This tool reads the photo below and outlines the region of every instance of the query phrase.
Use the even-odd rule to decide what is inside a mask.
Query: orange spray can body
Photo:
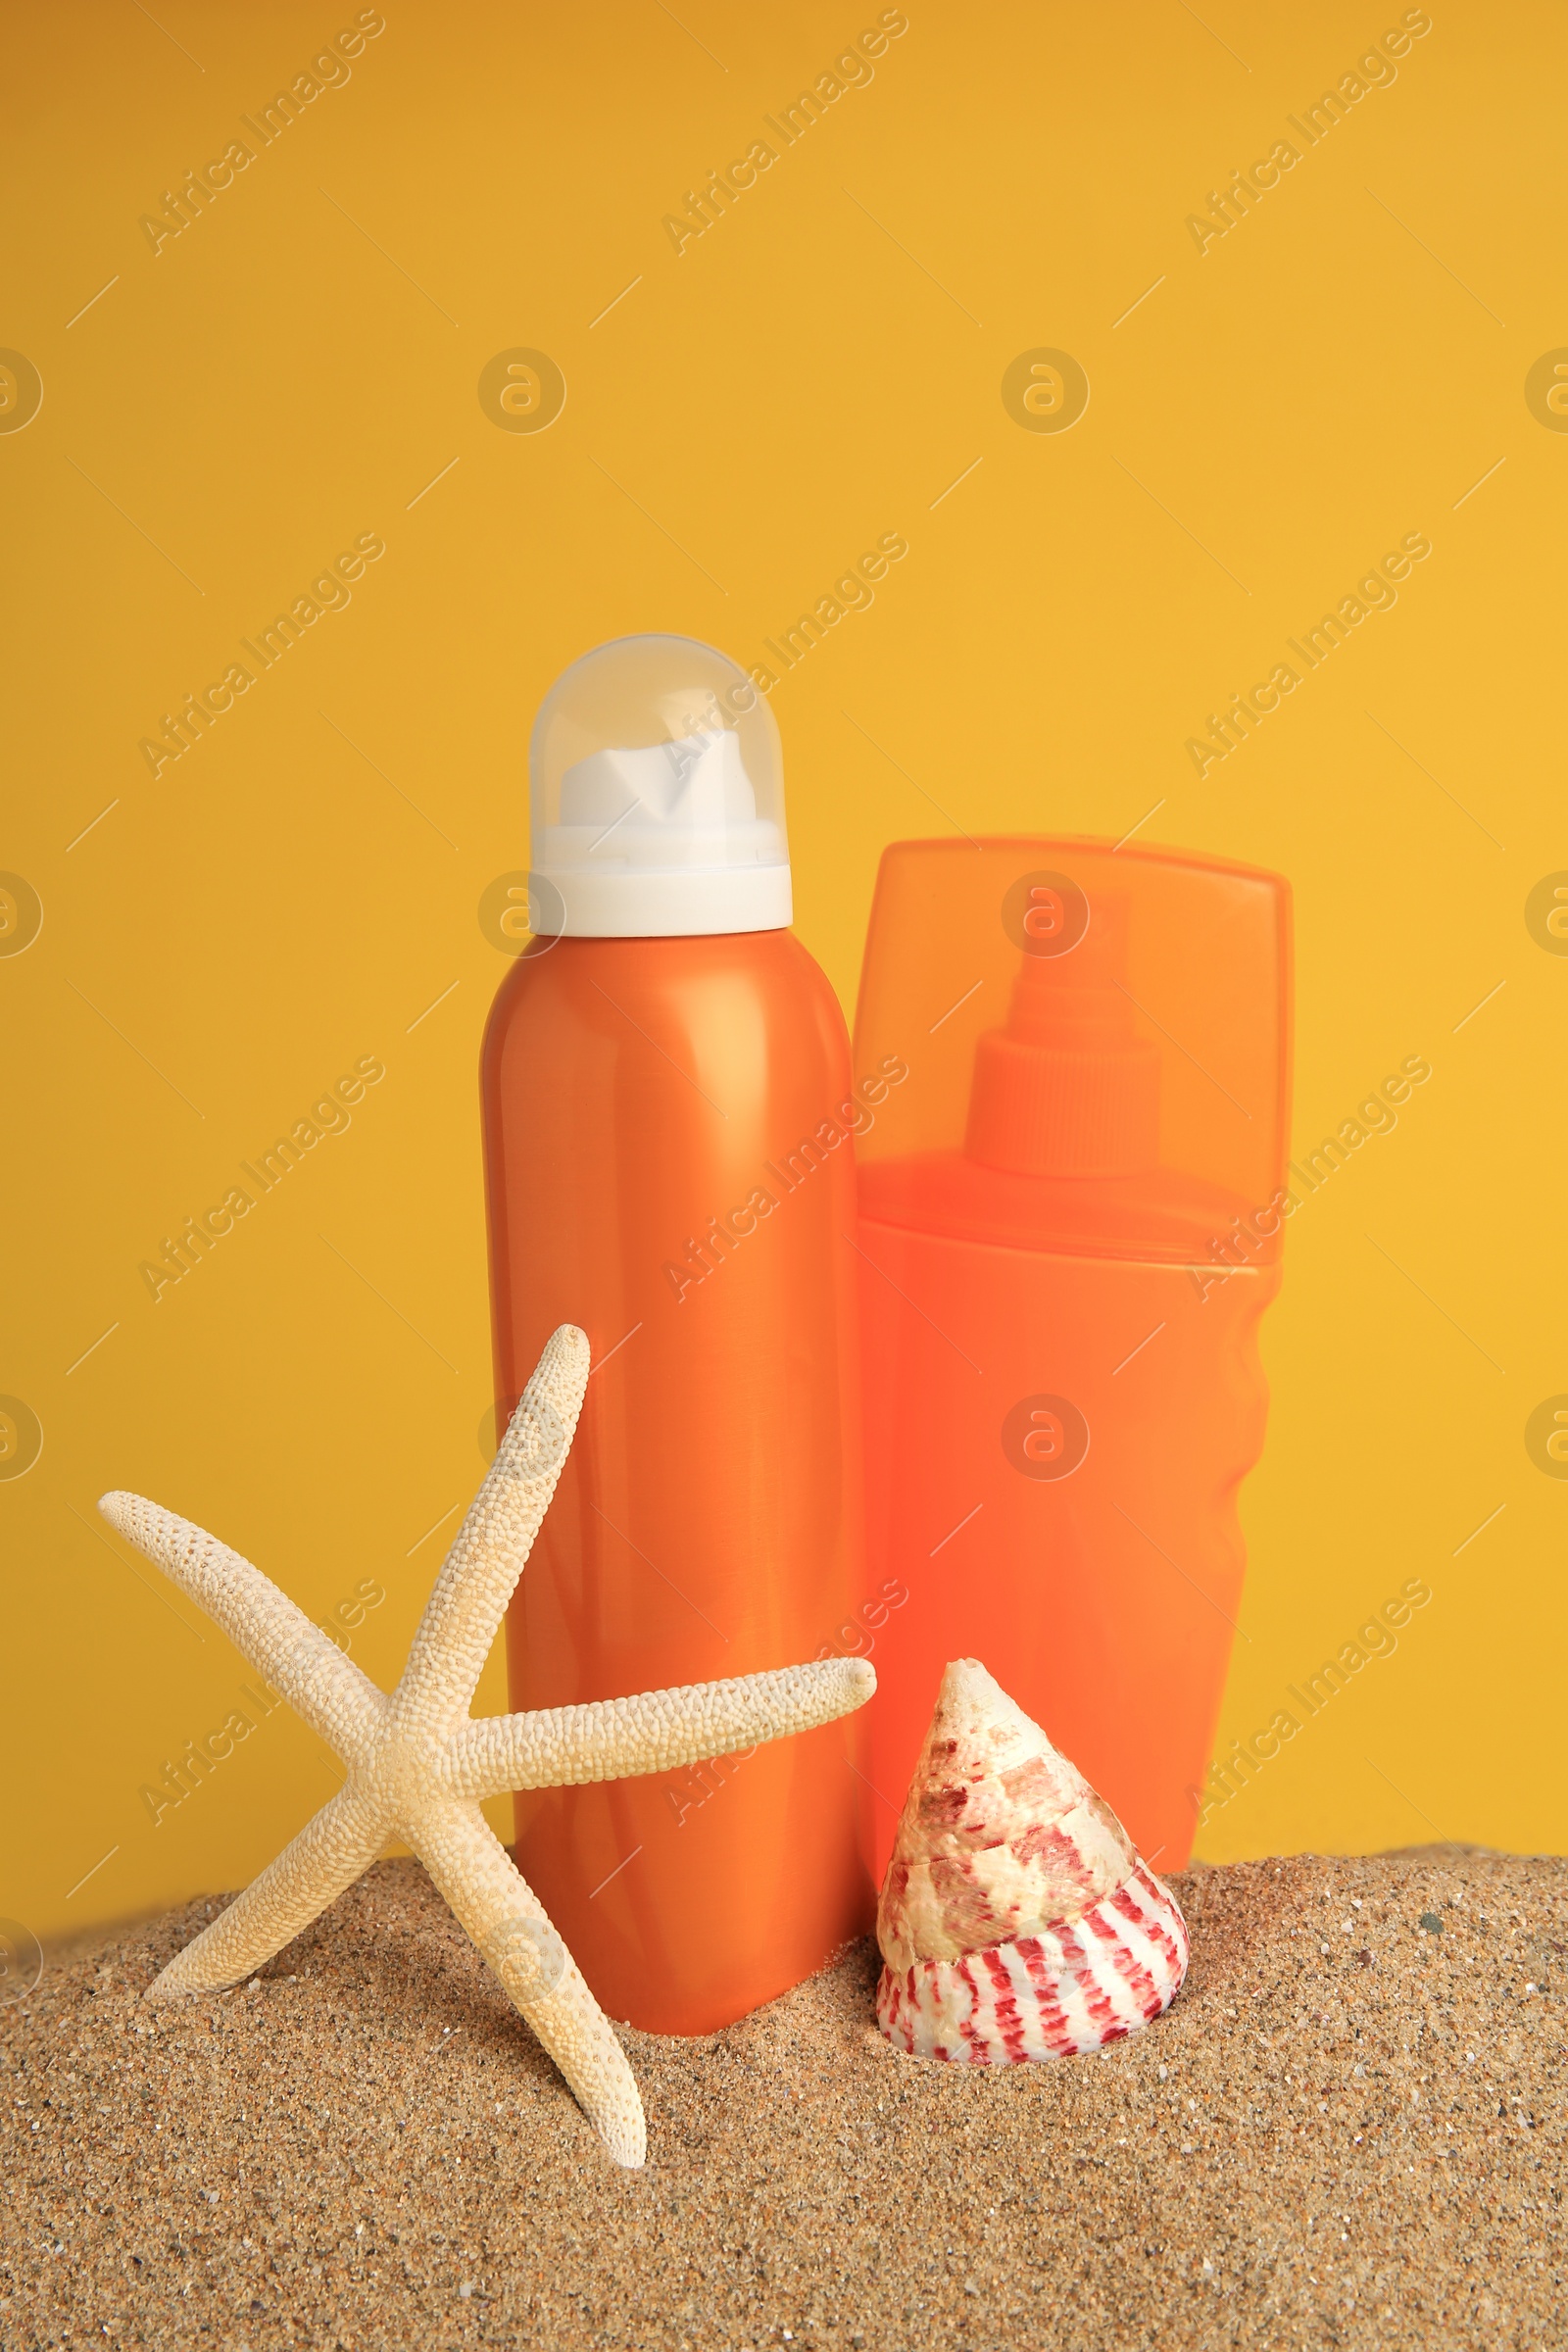
[[[1278,1289],[1280,1238],[1294,1203],[1286,1188],[1290,897],[1281,879],[1214,859],[1065,840],[1025,841],[897,844],[883,858],[857,1020],[856,1056],[900,1052],[911,1074],[863,1147],[860,1179],[868,1590],[906,1593],[877,1636],[878,1691],[863,1716],[867,1857],[879,1878],[946,1661],[969,1654],[988,1663],[1106,1798],[1151,1863],[1175,1871],[1188,1859],[1239,1611],[1245,1559],[1236,1492],[1262,1448],[1267,1396],[1255,1346],[1259,1318]]]
[[[681,640],[629,641],[606,651],[613,668],[656,647],[660,710],[639,736],[635,696],[610,716],[615,787],[644,797],[611,842],[633,849],[608,888],[558,852],[566,920],[576,898],[586,935],[535,936],[501,986],[484,1042],[482,1083],[498,1421],[504,1426],[546,1338],[563,1320],[586,1331],[595,1360],[577,1436],[506,1626],[513,1706],[555,1707],[777,1668],[820,1655],[858,1598],[861,1571],[854,1172],[847,1029],[828,981],[788,929],[787,869],[766,929],[724,923],[725,872],[668,876],[656,862],[677,815],[715,773],[735,831],[737,755],[730,721],[669,710],[671,665],[687,694],[694,656]],[[516,1858],[609,2016],[646,2030],[695,2035],[726,2025],[809,1974],[865,1925],[871,1893],[858,1846],[848,1727],[840,1722],[692,1769],[518,1796]],[[561,828],[580,817],[585,846],[617,814],[590,798],[604,767],[569,741]],[[677,935],[595,935],[586,926],[662,922]],[[746,808],[769,754],[750,740]],[[535,924],[552,886],[529,877]]]

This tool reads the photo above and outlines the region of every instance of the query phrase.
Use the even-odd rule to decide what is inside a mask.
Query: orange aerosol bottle
[[[1151,1864],[1176,1871],[1187,1861],[1240,1606],[1244,1562],[1236,1491],[1261,1450],[1266,1405],[1256,1329],[1280,1280],[1289,1098],[1290,892],[1280,877],[1200,856],[1062,838],[895,844],[880,867],[858,1008],[856,1061],[897,1054],[909,1067],[859,1153],[869,1592],[907,1591],[877,1636],[878,1692],[864,1711],[867,1852],[879,1879],[947,1661],[970,1655],[985,1662],[1107,1800]]]
[[[499,990],[483,1048],[482,1082],[498,1418],[503,1429],[547,1335],[564,1320],[587,1332],[595,1359],[579,1432],[507,1621],[512,1702],[519,1710],[560,1706],[801,1663],[823,1652],[858,1596],[860,1579],[852,1091],[846,1028],[830,984],[793,934],[778,736],[768,706],[744,672],[712,649],[676,636],[610,643],[573,663],[545,699],[532,738],[531,938]],[[703,1767],[517,1798],[517,1859],[609,2015],[647,2030],[697,2034],[728,2024],[813,1971],[869,1917],[846,1726],[835,1724]]]

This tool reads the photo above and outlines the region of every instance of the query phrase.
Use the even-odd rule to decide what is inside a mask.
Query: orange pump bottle
[[[547,1708],[762,1670],[815,1658],[854,1605],[860,1571],[851,1084],[846,1028],[828,981],[793,935],[776,727],[746,674],[709,647],[654,636],[604,646],[567,669],[544,705],[533,738],[534,864],[526,886],[532,936],[498,992],[483,1050],[482,1080],[498,1422],[503,1429],[547,1336],[563,1320],[586,1330],[595,1361],[581,1423],[559,1489],[508,1616],[512,1704]],[[517,1797],[517,1859],[609,2015],[646,2030],[694,2034],[721,2028],[809,1974],[864,1925],[870,1891],[858,1849],[847,1726],[838,1723],[693,1770]]]
[[[1290,892],[1279,877],[1200,856],[1038,838],[894,845],[881,864],[857,1013],[856,1061],[897,1053],[910,1071],[860,1149],[860,1192],[868,1591],[903,1592],[873,1638],[879,1689],[863,1715],[867,1852],[879,1880],[946,1661],[978,1655],[1102,1791],[1152,1865],[1175,1871],[1187,1862],[1238,1615],[1245,1560],[1236,1491],[1261,1450],[1267,1398],[1255,1343],[1260,1315],[1279,1289],[1289,1095]]]

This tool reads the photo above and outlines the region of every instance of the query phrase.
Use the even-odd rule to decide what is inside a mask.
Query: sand
[[[616,2170],[416,1866],[384,1862],[248,1987],[157,2009],[139,1997],[158,1967],[212,1914],[207,1903],[52,1954],[37,1988],[0,2012],[8,2131],[0,2238],[0,2345],[463,2346],[906,2347],[1443,2344],[1494,2348],[1568,2342],[1561,2243],[1568,1863],[1453,1854],[1353,1861],[1308,1858],[1193,1871],[1174,1883],[1193,1928],[1193,1973],[1171,2012],[1151,2029],[1096,2057],[985,2073],[896,2056],[869,2022],[875,1955],[868,1943],[754,2018],[700,2042],[624,2034],[649,2109],[651,2160],[641,2175]]]

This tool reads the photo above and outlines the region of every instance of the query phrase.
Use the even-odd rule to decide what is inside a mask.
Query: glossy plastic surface
[[[856,1022],[857,1058],[900,1053],[912,1073],[860,1153],[864,1164],[960,1152],[997,1179],[984,1200],[965,1172],[951,1211],[1021,1244],[1186,1262],[1236,1217],[1268,1203],[1283,1181],[1289,1096],[1289,892],[1281,878],[1217,859],[1056,837],[893,844],[880,866]],[[1270,1236],[1252,1235],[1251,1262],[1278,1255],[1278,1218]]]
[[[1255,1348],[1258,1318],[1278,1289],[1288,1101],[1289,891],[1278,877],[1190,856],[1041,838],[980,844],[902,843],[884,855],[855,1032],[857,1065],[891,1050],[911,1073],[860,1150],[868,1592],[895,1583],[908,1594],[874,1635],[880,1690],[864,1714],[869,1857],[879,1876],[945,1663],[963,1654],[984,1660],[1108,1800],[1151,1864],[1172,1871],[1187,1861],[1238,1615],[1244,1563],[1236,1493],[1262,1446],[1267,1396]]]
[[[565,1473],[508,1617],[511,1694],[516,1708],[555,1706],[777,1667],[819,1654],[858,1597],[860,1571],[852,1126],[857,1123],[843,1020],[827,981],[791,933],[774,931],[700,938],[564,940],[523,954],[500,989],[486,1037],[482,1073],[498,1409],[503,1425],[548,1333],[564,1319],[586,1329],[597,1365]],[[707,1767],[517,1799],[518,1860],[609,2015],[648,2030],[695,2034],[719,2028],[789,1987],[867,1924],[871,1892],[858,1849],[848,1725],[836,1724]]]
[[[532,857],[541,931],[551,936],[667,936],[748,931],[789,924],[791,898],[779,733],[770,707],[742,668],[712,646],[672,634],[643,634],[599,645],[567,667],[544,699],[532,732],[530,752]]]
[[[1235,1508],[1239,1483],[1260,1454],[1268,1399],[1256,1350],[1256,1323],[1280,1285],[1278,1267],[1239,1272],[1201,1296],[1186,1268],[989,1248],[861,1219],[868,1589],[893,1581],[908,1595],[873,1637],[879,1690],[862,1713],[871,1864],[879,1881],[947,1661],[968,1655],[985,1661],[1110,1805],[1152,1866],[1163,1873],[1187,1861],[1242,1594],[1245,1549]]]

